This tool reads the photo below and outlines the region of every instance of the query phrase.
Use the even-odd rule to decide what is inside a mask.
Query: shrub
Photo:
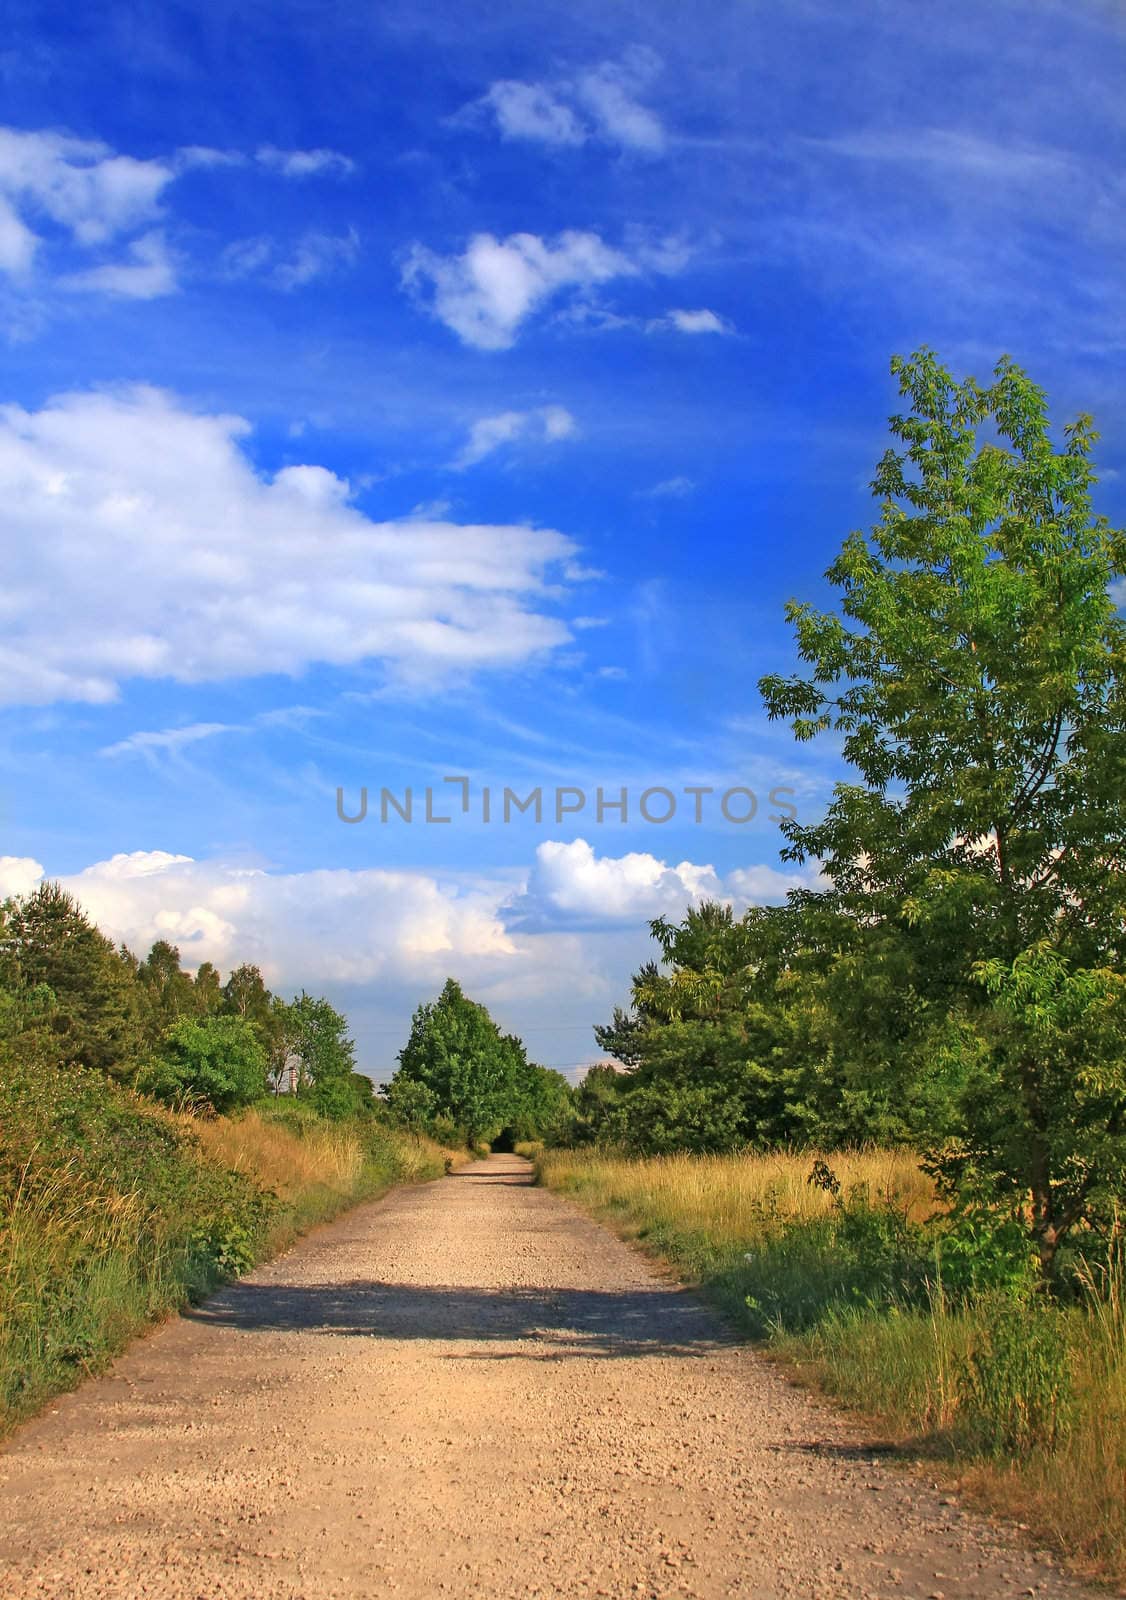
[[[218,1113],[227,1113],[263,1097],[266,1090],[266,1055],[250,1023],[239,1017],[217,1016],[182,1020],[169,1029],[154,1061],[138,1074],[137,1087],[170,1106],[203,1105]]]

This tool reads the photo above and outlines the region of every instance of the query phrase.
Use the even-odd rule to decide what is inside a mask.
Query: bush
[[[1070,1368],[1070,1348],[1065,1313],[1042,1297],[1021,1299],[1001,1293],[979,1299],[975,1307],[975,1342],[961,1375],[967,1423],[983,1448],[995,1453],[1020,1456],[1035,1448],[1052,1448],[1068,1431],[1073,1398]]]
[[[203,1106],[223,1115],[265,1096],[267,1058],[251,1024],[239,1017],[215,1016],[206,1018],[182,1020],[169,1029],[154,1061],[138,1073],[137,1087],[171,1106]]]

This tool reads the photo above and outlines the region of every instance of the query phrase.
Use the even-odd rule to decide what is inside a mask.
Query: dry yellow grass
[[[810,1170],[819,1156],[834,1170],[845,1196],[860,1191],[873,1203],[892,1202],[913,1220],[922,1220],[937,1208],[934,1187],[908,1151],[872,1149],[829,1153],[815,1151],[702,1155],[679,1154],[645,1158],[615,1156],[601,1150],[551,1150],[541,1153],[538,1164],[546,1183],[575,1193],[597,1209],[627,1208],[651,1225],[668,1224],[686,1232],[705,1232],[719,1247],[746,1242],[756,1218],[766,1215],[795,1220],[809,1220],[829,1214],[833,1197],[809,1181]]]

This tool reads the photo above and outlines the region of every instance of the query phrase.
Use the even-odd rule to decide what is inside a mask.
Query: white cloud
[[[657,320],[650,326],[654,329],[671,329],[686,334],[726,334],[732,331],[730,325],[716,313],[706,307],[694,310],[676,309],[669,311],[665,317]]]
[[[232,278],[262,277],[268,283],[287,292],[293,291],[338,268],[353,264],[359,253],[359,238],[351,228],[345,235],[331,235],[311,230],[302,235],[287,258],[278,259],[278,243],[268,235],[255,236],[235,241],[222,251],[221,268],[225,275]]]
[[[281,288],[288,291],[304,286],[314,279],[338,267],[352,264],[358,256],[359,242],[354,230],[340,237],[311,231],[301,238],[291,259],[281,263],[274,269],[273,280]]]
[[[508,79],[495,81],[475,107],[491,111],[503,138],[534,141],[557,147],[577,146],[594,139],[637,153],[658,154],[666,144],[665,131],[657,115],[636,98],[660,71],[660,59],[651,51],[635,47],[617,61],[606,61],[574,78],[550,84]]]
[[[0,856],[0,902],[9,897],[22,896],[32,892],[41,880],[44,874],[43,866],[35,859],[10,856]]]
[[[462,254],[444,257],[416,244],[403,269],[403,284],[464,342],[482,349],[510,348],[524,319],[553,296],[566,288],[587,288],[639,271],[633,260],[606,245],[595,233],[568,230],[551,243],[534,234],[518,233],[501,240],[489,233],[475,234]]]
[[[694,492],[697,486],[695,481],[684,475],[678,475],[667,479],[659,481],[643,493],[647,498],[686,498]]]
[[[652,154],[659,153],[665,146],[665,134],[659,118],[636,99],[634,91],[653,74],[646,67],[639,71],[636,64],[607,62],[580,77],[577,86],[577,95],[593,116],[602,137],[627,149]]]
[[[39,241],[33,231],[21,221],[10,201],[0,194],[0,270],[16,278],[26,277],[32,267]]]
[[[124,739],[102,748],[98,754],[109,757],[158,752],[175,752],[188,746],[224,733],[242,731],[238,725],[215,723],[197,723],[178,728],[135,732]]]
[[[577,145],[585,142],[586,132],[576,113],[545,85],[511,80],[498,80],[491,85],[482,102],[494,112],[501,134],[507,138],[534,140],[553,145]]]
[[[267,673],[298,674],[312,662],[348,665],[377,660],[395,678],[430,681],[449,671],[522,662],[567,640],[568,629],[542,605],[575,554],[574,543],[558,532],[521,525],[457,525],[444,520],[374,522],[350,504],[348,484],[318,464],[286,467],[271,478],[258,475],[239,443],[249,426],[239,417],[194,414],[167,393],[141,388],[112,393],[65,395],[36,412],[0,407],[0,530],[8,553],[0,616],[0,701],[42,703],[58,699],[107,701],[126,678],[167,678],[197,682]]]
[[[330,149],[296,150],[282,150],[270,145],[263,145],[256,151],[256,159],[262,165],[286,177],[298,179],[327,173],[339,176],[349,175],[356,170],[356,164],[351,158]]]
[[[130,260],[107,264],[68,275],[60,280],[60,287],[73,292],[100,292],[127,298],[147,300],[173,293],[178,288],[174,268],[163,234],[158,231],[153,231],[132,242],[129,247]]]
[[[528,411],[513,410],[478,419],[471,427],[469,437],[463,449],[451,464],[456,469],[461,470],[479,462],[502,445],[529,438],[550,443],[573,437],[577,430],[574,418],[564,406],[552,405]]]
[[[1109,591],[1112,599],[1118,607],[1126,608],[1126,577],[1111,584]],[[1103,477],[1107,476],[1104,472]]]
[[[156,215],[162,192],[175,175],[172,167],[162,161],[137,159],[117,154],[101,142],[84,140],[53,132],[29,132],[0,127],[0,195],[19,210],[46,217],[70,231],[79,245],[93,246],[141,226]]]
[[[152,850],[119,854],[58,880],[109,937],[143,954],[157,938],[179,945],[185,966],[208,960],[224,970],[244,961],[260,964],[267,982],[285,985],[361,982],[398,975],[422,984],[440,982],[451,959],[470,958],[477,962],[514,955],[514,947],[495,912],[503,887],[441,883],[426,874],[375,869],[330,869],[280,874],[220,861],[198,861],[181,854]],[[38,862],[0,858],[0,887],[10,881],[26,894],[43,874]]]
[[[689,906],[706,899],[729,901],[740,909],[752,904],[783,902],[789,889],[808,886],[816,878],[814,872],[786,873],[762,864],[737,870],[722,879],[712,866],[683,861],[673,866],[646,852],[633,852],[619,857],[599,856],[585,839],[579,838],[569,842],[546,841],[537,848],[535,862],[523,889],[509,901],[506,912],[509,927],[532,933],[552,929],[595,929],[644,924],[659,916],[681,917]]]

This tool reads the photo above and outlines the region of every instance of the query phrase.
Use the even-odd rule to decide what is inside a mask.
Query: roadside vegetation
[[[238,967],[225,982],[205,963],[194,975],[182,970],[176,948],[159,942],[142,962],[113,947],[71,898],[50,884],[0,910],[0,1433],[55,1394],[101,1368],[142,1329],[285,1247],[304,1230],[397,1183],[437,1177],[469,1154],[464,1137],[453,1150],[396,1123],[366,1076],[357,1073],[345,1021],[326,1001],[303,994],[288,1004],[268,992],[256,967]]]
[[[713,1300],[734,1329],[758,1340],[820,1390],[862,1414],[908,1456],[927,1459],[985,1503],[1018,1519],[1074,1562],[1103,1577],[1126,1582],[1126,1251],[1098,1252],[1074,1267],[1072,1293],[1047,1297],[1038,1292],[1033,1262],[1022,1280],[997,1278],[995,1259],[968,1253],[965,1232],[939,1202],[933,1185],[908,1152],[883,1150],[643,1157],[589,1149],[542,1151],[537,1160],[539,1178],[671,1265]]]
[[[1126,622],[1126,536],[1092,513],[1092,422],[1081,416],[1054,439],[1043,393],[1009,360],[1000,361],[989,385],[957,381],[926,351],[894,363],[905,405],[872,483],[880,514],[870,534],[852,533],[826,575],[836,608],[790,603],[799,671],[760,680],[767,716],[787,721],[799,743],[830,738],[851,769],[818,821],[782,820],[783,858],[811,870],[809,887],[737,918],[728,905],[704,904],[651,926],[661,958],[635,974],[629,1002],[595,1033],[611,1060],[588,1073],[576,1095],[572,1140],[589,1148],[540,1154],[541,1177],[634,1234],[706,1288],[742,1326],[897,1437],[952,1458],[968,1482],[1098,1572],[1126,1579]]]

